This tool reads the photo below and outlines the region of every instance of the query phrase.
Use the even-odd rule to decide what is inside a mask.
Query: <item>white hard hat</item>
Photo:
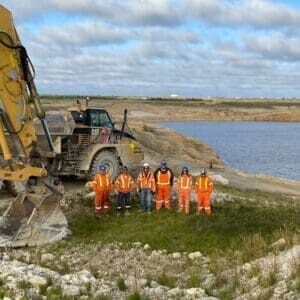
[[[144,167],[149,167],[149,164],[148,163],[144,163],[143,166]]]

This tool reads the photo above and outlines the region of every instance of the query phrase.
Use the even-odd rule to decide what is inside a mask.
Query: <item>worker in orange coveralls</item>
[[[213,190],[213,183],[211,179],[207,174],[207,169],[203,168],[200,175],[197,179],[195,185],[195,191],[197,196],[198,202],[198,206],[197,213],[199,214],[204,212],[207,215],[211,215],[212,211],[211,210],[211,203],[210,196]]]
[[[189,213],[190,203],[190,196],[192,189],[193,179],[191,175],[190,176],[189,171],[187,167],[183,167],[182,170],[181,174],[178,179],[177,184],[178,197],[179,203],[178,202],[179,208],[179,212],[183,212],[183,211],[187,214]]]
[[[125,215],[129,215],[130,207],[131,209],[130,201],[131,191],[133,190],[134,186],[134,182],[132,176],[129,174],[127,166],[123,166],[122,171],[122,173],[117,177],[116,182],[115,182],[118,195],[117,202],[117,213],[119,216],[121,212],[125,210]]]
[[[156,210],[160,210],[163,206],[167,209],[171,209],[170,195],[171,189],[173,185],[174,177],[174,175],[172,171],[167,167],[167,163],[164,159],[161,163],[160,168],[159,168],[154,172],[154,176],[156,184]]]
[[[111,180],[108,174],[107,173],[106,168],[104,165],[100,165],[99,169],[99,173],[95,175],[93,182],[93,189],[95,192],[95,202],[94,200],[95,208],[95,214],[98,215],[102,212],[104,215],[108,215],[109,209],[109,201],[110,193],[111,193],[113,189],[113,185]]]

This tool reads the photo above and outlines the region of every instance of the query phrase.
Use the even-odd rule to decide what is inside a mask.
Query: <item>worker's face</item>
[[[187,170],[183,170],[183,172],[182,170],[183,174],[187,174]]]
[[[123,173],[126,174],[128,174],[128,169],[123,169]]]
[[[149,172],[149,167],[143,167],[144,172],[147,173]]]
[[[106,173],[106,171],[104,170],[100,170],[100,174],[102,174],[102,175]]]
[[[165,165],[163,165],[159,168],[163,171],[167,171],[165,170],[167,169]]]

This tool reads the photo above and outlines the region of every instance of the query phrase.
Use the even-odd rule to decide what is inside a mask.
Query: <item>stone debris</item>
[[[53,254],[49,253],[43,253],[41,256],[41,261],[42,263],[50,261],[52,261],[56,258],[55,257]]]
[[[189,254],[188,257],[189,259],[194,260],[201,258],[203,255],[202,256],[201,252],[197,251],[199,252],[194,252]]]
[[[77,299],[89,299],[92,295],[99,298],[108,296],[113,299],[127,299],[133,292],[138,292],[142,298],[151,299],[218,299],[220,290],[214,287],[219,277],[227,278],[227,285],[234,281],[234,274],[238,274],[239,285],[243,286],[242,291],[236,289],[233,299],[261,298],[284,299],[299,299],[299,293],[297,289],[299,283],[293,275],[300,262],[300,244],[288,250],[277,254],[270,253],[266,256],[244,264],[235,269],[226,268],[221,274],[216,274],[209,265],[212,260],[202,255],[199,251],[191,253],[168,253],[164,250],[145,250],[142,244],[134,244],[132,249],[123,249],[121,244],[116,244],[110,245],[84,245],[84,249],[80,245],[55,256],[51,253],[45,253],[44,258],[29,250],[13,250],[9,253],[0,253],[0,279],[3,298],[14,299],[20,299],[25,296],[29,298],[39,298],[43,291],[43,296],[56,292],[57,298],[70,297]],[[202,280],[187,289],[187,281],[192,274],[200,276]],[[274,270],[273,281],[264,286],[263,281],[268,279],[271,270]],[[119,278],[124,280],[124,289],[119,286]],[[253,273],[254,268],[259,269],[259,274]],[[44,268],[38,265],[42,260]],[[209,291],[209,297],[206,291]]]

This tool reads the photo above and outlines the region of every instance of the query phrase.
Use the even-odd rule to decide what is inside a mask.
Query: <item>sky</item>
[[[15,0],[4,0],[0,3],[12,11],[17,29],[23,44],[26,47],[36,69],[36,83],[40,93],[55,94],[165,96],[176,94],[188,97],[224,96],[229,97],[300,97],[300,1],[296,0],[154,0]]]

